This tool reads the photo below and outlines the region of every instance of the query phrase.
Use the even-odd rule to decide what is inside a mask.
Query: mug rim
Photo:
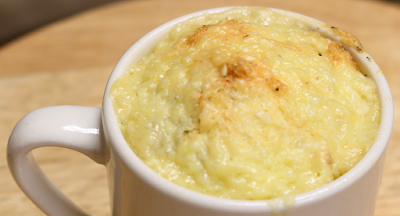
[[[169,181],[155,172],[141,161],[133,152],[125,140],[120,130],[109,93],[112,85],[115,80],[127,71],[135,61],[139,61],[143,56],[152,51],[156,43],[176,24],[193,17],[207,13],[218,13],[236,7],[243,7],[241,6],[231,6],[229,7],[221,7],[198,11],[176,18],[157,27],[145,35],[132,45],[124,54],[118,62],[112,72],[107,83],[103,99],[103,107],[102,112],[104,132],[109,139],[108,145],[123,161],[129,170],[156,189],[177,199],[196,205],[200,205],[203,207],[225,211],[264,212],[272,212],[271,208],[266,200],[241,200],[220,198],[194,191],[183,187]],[[353,57],[357,55],[359,63],[363,64],[368,68],[369,74],[373,79],[377,86],[380,99],[381,109],[381,115],[379,132],[372,146],[360,161],[352,168],[340,177],[329,183],[314,190],[296,195],[294,207],[300,207],[323,200],[340,192],[351,186],[365,175],[377,162],[383,155],[390,138],[393,122],[393,102],[389,86],[382,72],[371,56],[365,52],[360,53],[349,47],[346,47]],[[289,11],[272,8],[268,8],[274,11],[279,12],[292,17],[310,20],[316,25],[312,28],[320,28],[327,31],[329,38],[340,41],[340,37],[331,34],[325,23],[307,16]],[[279,210],[285,209],[284,203],[280,203]]]

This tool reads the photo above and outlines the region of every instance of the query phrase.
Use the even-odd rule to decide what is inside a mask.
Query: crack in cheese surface
[[[323,37],[318,33],[307,30],[304,23],[264,8],[243,7],[216,14],[209,14],[187,20],[175,26],[167,36],[159,42],[154,51],[114,82],[110,93],[123,135],[134,152],[145,164],[165,178],[181,186],[203,193],[224,198],[254,200],[296,195],[321,187],[346,173],[364,156],[372,144],[378,132],[380,113],[377,89],[373,80],[362,74],[348,52],[339,43]]]

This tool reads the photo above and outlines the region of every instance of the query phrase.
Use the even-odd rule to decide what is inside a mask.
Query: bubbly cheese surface
[[[181,186],[203,193],[224,198],[253,200],[295,195],[321,187],[347,172],[365,155],[377,135],[380,117],[380,106],[375,82],[360,72],[350,55],[340,44],[307,29],[303,23],[264,8],[243,7],[216,14],[209,14],[187,20],[179,24],[156,46],[155,50],[115,81],[110,93],[122,133],[135,154],[148,166],[165,178]]]

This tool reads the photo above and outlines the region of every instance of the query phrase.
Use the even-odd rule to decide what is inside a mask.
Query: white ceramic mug
[[[369,216],[373,215],[384,162],[384,153],[391,133],[393,121],[393,103],[388,85],[378,66],[368,54],[358,52],[350,47],[346,47],[360,67],[377,82],[381,106],[381,124],[378,136],[370,150],[356,166],[339,178],[321,188],[296,196],[294,205],[286,208],[283,202],[261,200],[253,201],[224,199],[198,193],[172,183],[152,171],[134,154],[125,141],[119,128],[109,95],[112,83],[135,63],[152,50],[157,42],[177,23],[194,16],[209,12],[214,13],[230,9],[226,7],[207,10],[194,13],[173,20],[155,29],[136,42],[124,55],[113,70],[105,91],[102,108],[67,106],[48,107],[33,111],[21,119],[12,132],[8,146],[8,161],[10,169],[17,183],[30,199],[48,215],[86,215],[58,190],[43,174],[30,153],[35,148],[46,146],[55,146],[73,149],[87,155],[95,161],[107,167],[113,215],[166,216],[264,216],[276,215],[278,211],[284,215],[307,216]],[[334,36],[325,25],[316,21],[310,28],[314,29],[335,40],[340,40],[339,36]],[[308,18],[291,12],[273,9],[291,16]]]

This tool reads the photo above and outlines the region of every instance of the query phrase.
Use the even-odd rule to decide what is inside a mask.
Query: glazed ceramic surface
[[[207,12],[214,13],[230,9],[226,8],[217,8],[198,12],[175,19],[155,29],[136,42],[124,55],[113,70],[105,91],[102,108],[67,106],[48,107],[33,111],[20,120],[14,129],[9,141],[7,157],[10,169],[17,183],[30,199],[48,215],[86,215],[58,190],[44,175],[34,160],[30,152],[34,149],[45,146],[55,146],[73,149],[86,155],[95,161],[107,167],[113,215],[164,216],[203,216],[266,216],[281,213],[285,215],[308,216],[372,216],[379,187],[384,161],[384,154],[391,132],[393,121],[393,105],[390,91],[387,83],[379,68],[370,56],[365,53],[359,53],[350,47],[346,47],[356,61],[367,74],[375,80],[378,86],[382,111],[380,131],[372,147],[362,160],[351,170],[333,182],[313,191],[296,196],[294,204],[285,206],[285,199],[250,201],[222,199],[198,193],[179,186],[172,183],[155,173],[149,168],[134,154],[126,143],[120,131],[114,112],[109,94],[112,83],[135,63],[152,50],[157,42],[177,23],[194,16],[200,15]],[[341,40],[338,36],[333,36],[322,23],[316,22],[311,28],[322,32],[325,36],[337,40]],[[276,10],[295,17],[303,16],[291,12]]]

